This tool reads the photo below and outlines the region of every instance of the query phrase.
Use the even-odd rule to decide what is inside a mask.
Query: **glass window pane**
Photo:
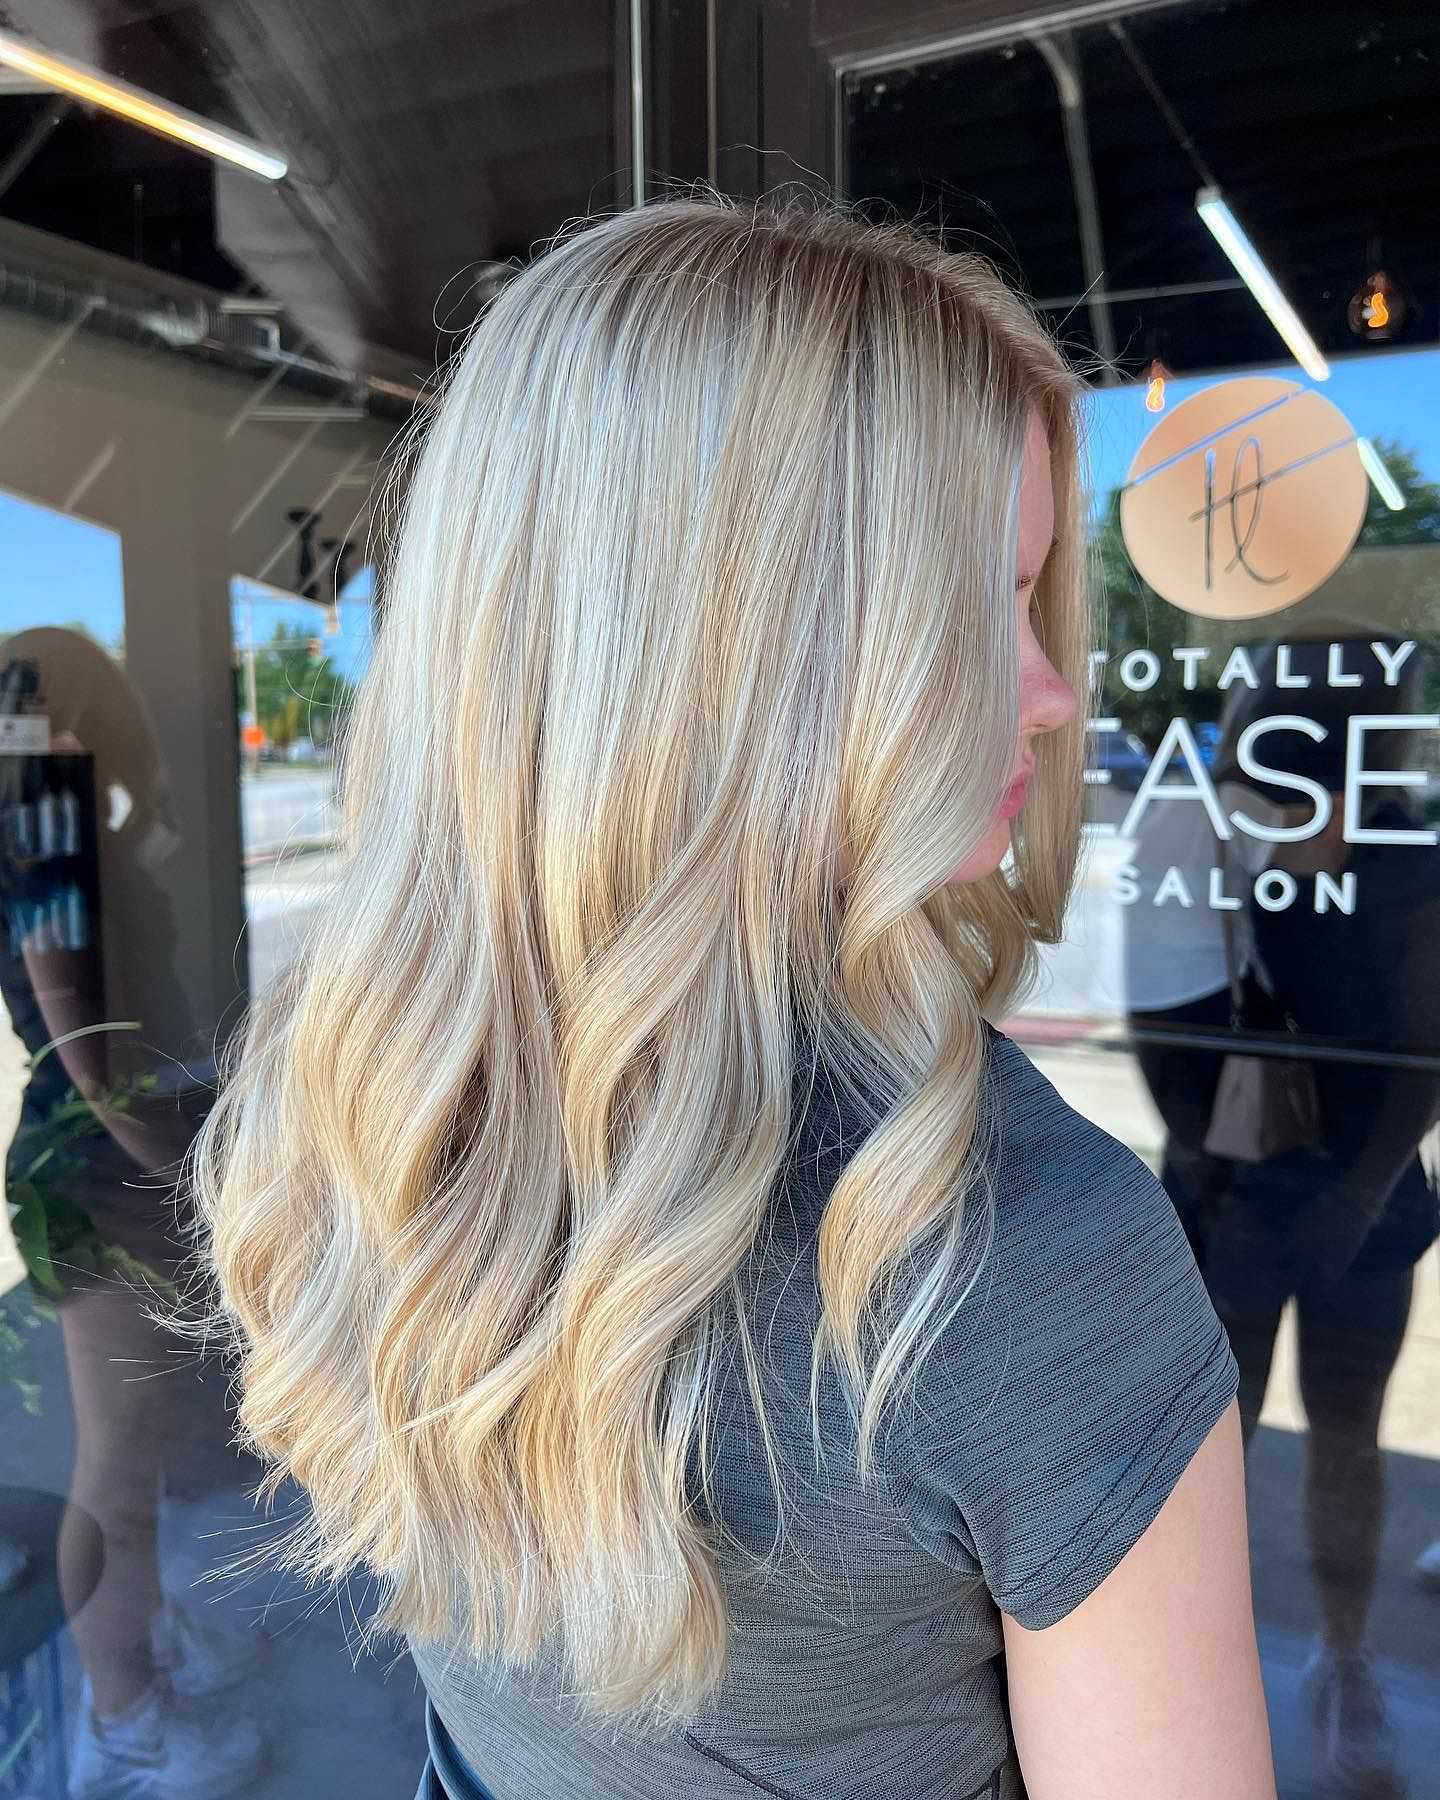
[[[157,1328],[145,1308],[181,1280],[190,1214],[174,1210],[175,1177],[213,1098],[218,1052],[326,908],[340,850],[335,757],[378,627],[378,506],[412,423],[425,420],[439,373],[501,285],[571,216],[625,198],[629,158],[617,76],[627,13],[602,0],[536,8],[442,0],[417,6],[187,5],[15,0],[0,19],[0,979],[0,1117],[11,1108],[0,1268],[0,1794],[410,1795],[425,1758],[422,1698],[409,1658],[359,1653],[375,1592],[358,1577],[333,1593],[245,1559],[299,1516],[304,1496],[287,1488],[268,1518],[252,1505],[261,1465],[236,1451],[229,1370]]]
[[[1435,1119],[1440,1116],[1440,349],[1440,253],[1432,224],[1440,197],[1440,97],[1430,8],[1189,4],[1155,7],[1069,30],[1039,18],[1008,41],[868,70],[845,84],[848,190],[868,209],[922,216],[954,246],[990,254],[1020,282],[1093,381],[1087,432],[1097,612],[1087,846],[1064,941],[1044,951],[1040,983],[1010,1028],[1070,1100],[1151,1162],[1174,1199],[1240,1361],[1247,1427],[1255,1589],[1282,1794],[1439,1793],[1440,1392]]]

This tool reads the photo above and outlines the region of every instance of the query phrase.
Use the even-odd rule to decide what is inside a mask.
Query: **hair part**
[[[583,1702],[643,1727],[690,1716],[724,1674],[727,1629],[719,1540],[689,1479],[724,1361],[739,1356],[764,1430],[765,1394],[741,1292],[793,1140],[797,1044],[805,1042],[877,1122],[830,1195],[820,1232],[816,1371],[833,1366],[852,1402],[862,1472],[886,1413],[961,1299],[988,1240],[981,1106],[985,1014],[1002,1014],[1067,904],[1079,834],[1081,723],[1046,736],[1009,870],[958,888],[944,878],[984,833],[1011,774],[1019,721],[1014,542],[1026,415],[1039,408],[1052,441],[1058,541],[1037,588],[1047,654],[1083,693],[1086,639],[1074,378],[1033,316],[980,260],[816,203],[745,207],[715,199],[660,202],[575,230],[503,289],[464,347],[412,462],[376,652],[345,747],[343,872],[297,963],[256,1009],[190,1160],[201,1260],[217,1298],[197,1329],[230,1345],[240,1378],[238,1441],[265,1459],[264,1502],[292,1475],[311,1505],[270,1559],[318,1581],[373,1569],[385,1599],[367,1630],[441,1640],[517,1665],[558,1641]]]

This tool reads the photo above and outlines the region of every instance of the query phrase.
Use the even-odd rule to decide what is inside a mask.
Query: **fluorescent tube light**
[[[1301,367],[1316,381],[1327,380],[1330,370],[1327,362],[1217,189],[1207,186],[1198,190],[1195,203],[1197,212]]]
[[[1406,510],[1407,501],[1370,439],[1357,436],[1356,443],[1361,461],[1376,492],[1385,505],[1392,511]]]
[[[261,145],[69,58],[43,49],[10,32],[0,31],[0,63],[33,78],[38,82],[121,117],[133,123],[273,181],[284,177],[288,166],[285,158]]]

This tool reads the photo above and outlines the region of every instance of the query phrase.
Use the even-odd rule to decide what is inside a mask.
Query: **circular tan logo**
[[[1318,588],[1346,558],[1358,534],[1367,505],[1368,481],[1351,424],[1331,401],[1293,381],[1254,377],[1221,382],[1184,401],[1153,428],[1134,457],[1121,498],[1121,529],[1128,553],[1139,574],[1157,593],[1189,614],[1241,620],[1282,611]]]

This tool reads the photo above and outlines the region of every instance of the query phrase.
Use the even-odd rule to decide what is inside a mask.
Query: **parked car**
[[[1194,727],[1194,735],[1204,764],[1208,768],[1213,766],[1221,740],[1221,730],[1219,725],[1212,721],[1205,721]]]
[[[1113,785],[1129,791],[1136,791],[1150,766],[1151,756],[1144,743],[1133,733],[1121,729],[1096,733],[1093,766],[1108,771]]]
[[[1152,753],[1135,733],[1121,730],[1096,733],[1093,766],[1109,770],[1112,785],[1131,792],[1138,790],[1153,760]],[[1207,722],[1193,729],[1202,762],[1209,768],[1213,763],[1220,739],[1219,727]],[[1169,758],[1165,772],[1168,777],[1187,773],[1185,759],[1178,749]]]

